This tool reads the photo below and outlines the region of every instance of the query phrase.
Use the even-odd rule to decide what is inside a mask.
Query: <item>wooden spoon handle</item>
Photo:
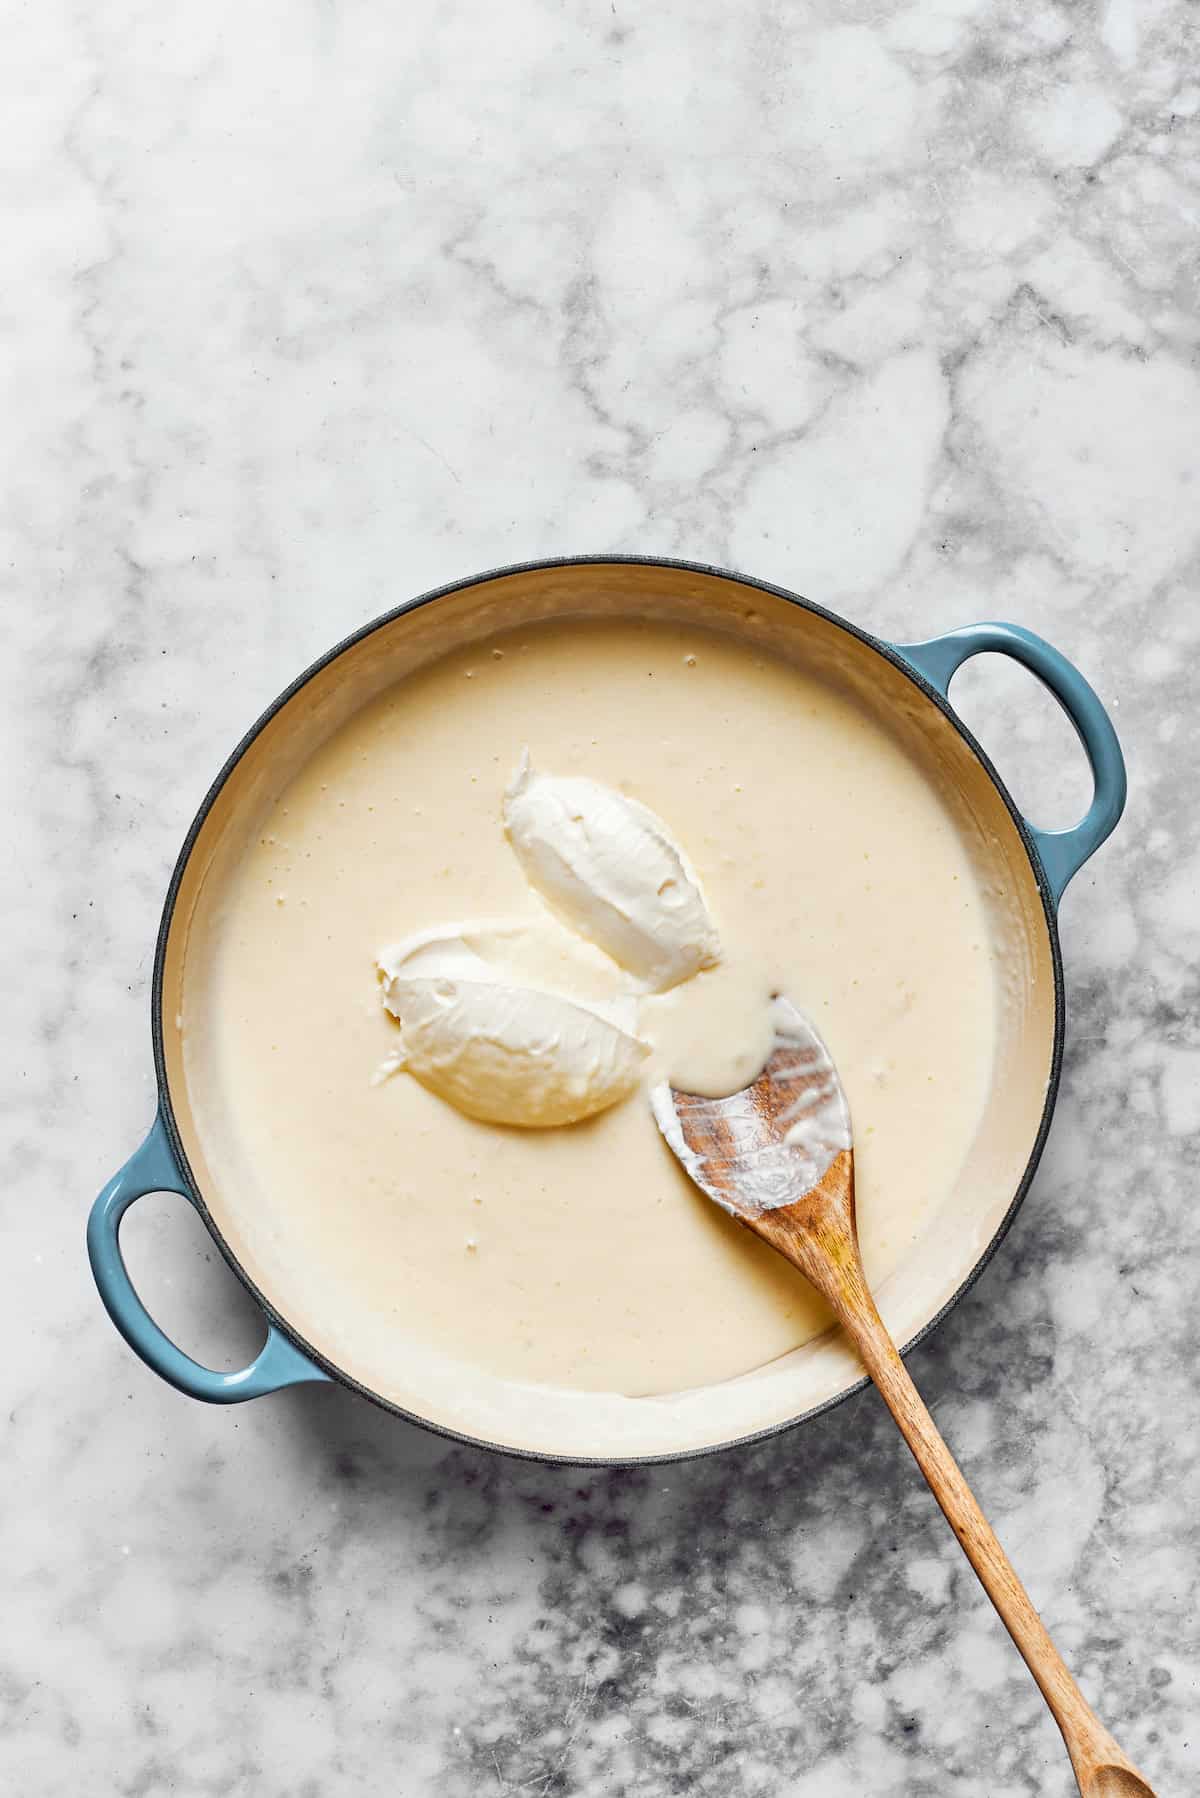
[[[749,1226],[793,1262],[824,1296],[855,1345],[969,1561],[1037,1683],[1061,1731],[1083,1798],[1155,1798],[1155,1794],[1087,1704],[922,1400],[877,1309],[864,1275],[853,1226],[839,1203],[818,1191],[805,1205],[782,1207],[754,1219]]]
[[[1134,1793],[1153,1798],[1152,1791],[1087,1704],[919,1394],[868,1292],[864,1299],[842,1309],[840,1319],[852,1338],[963,1550],[1038,1685],[1062,1733],[1084,1798],[1133,1798]]]

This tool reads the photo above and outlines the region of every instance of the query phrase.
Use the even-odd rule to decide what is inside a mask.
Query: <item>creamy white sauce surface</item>
[[[311,1336],[398,1386],[426,1350],[517,1381],[634,1394],[669,1393],[730,1378],[771,1361],[827,1326],[827,1313],[793,1270],[696,1192],[660,1139],[644,1091],[658,1077],[705,1092],[731,1091],[758,1070],[763,995],[782,989],[811,1016],[835,1059],[853,1112],[860,1226],[868,1274],[878,1284],[909,1253],[952,1190],[980,1118],[993,1060],[997,985],[983,898],[955,818],[883,726],[834,687],[729,639],[674,627],[616,622],[525,630],[453,656],[382,695],[322,748],[266,815],[230,890],[206,978],[188,983],[182,1029],[197,1129],[224,1206],[237,1208],[262,1281]],[[371,1079],[403,1034],[382,1006],[375,958],[381,947],[458,920],[498,919],[539,928],[564,908],[562,894],[539,898],[504,833],[503,792],[528,745],[534,769],[599,783],[647,808],[685,851],[719,938],[721,959],[657,993],[642,969],[637,1030],[653,1047],[628,1096],[578,1125],[511,1129],[464,1115],[418,1078]],[[515,953],[546,979],[542,947]],[[594,961],[595,1001],[614,996]]]

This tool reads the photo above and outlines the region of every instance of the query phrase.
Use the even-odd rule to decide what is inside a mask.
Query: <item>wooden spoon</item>
[[[701,1190],[792,1262],[823,1296],[856,1347],[972,1566],[1031,1672],[1062,1732],[1082,1798],[1156,1798],[1152,1790],[1086,1703],[934,1423],[883,1324],[865,1279],[857,1237],[850,1119],[843,1091],[828,1051],[812,1025],[783,997],[775,1005],[776,1048],[755,1083],[728,1098],[713,1100],[659,1085],[651,1095],[656,1120],[667,1142]]]

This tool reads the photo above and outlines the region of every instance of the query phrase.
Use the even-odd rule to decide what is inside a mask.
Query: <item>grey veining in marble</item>
[[[1132,768],[1128,816],[1063,906],[1071,1037],[1059,1112],[1045,1163],[1016,1227],[986,1276],[911,1365],[1082,1682],[1165,1795],[1195,1790],[1199,1748],[1200,865],[1195,724],[1200,545],[1199,36],[1185,0],[889,0],[733,5],[551,0],[105,5],[48,1],[9,13],[3,84],[2,754],[10,838],[2,866],[4,1435],[0,1789],[19,1798],[326,1798],[343,1793],[438,1798],[1027,1798],[1071,1789],[1056,1732],[873,1396],[755,1451],[667,1469],[576,1475],[452,1448],[329,1389],[218,1412],[176,1397],[135,1362],[99,1310],[82,1252],[86,1206],[152,1115],[147,990],[156,918],[172,856],[211,773],[244,726],[302,664],[372,613],[431,584],[525,555],[632,549],[717,560],[781,582],[901,638],[992,614],[1031,624],[1075,655],[1113,708]],[[180,1201],[131,1213],[128,1253],[159,1313],[196,1351],[233,1366],[256,1339],[252,1317]],[[955,692],[1042,821],[1069,819],[1084,785],[1070,732],[1017,671],[972,665]]]

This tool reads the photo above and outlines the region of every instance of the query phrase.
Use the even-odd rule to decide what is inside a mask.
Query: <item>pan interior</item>
[[[653,1130],[637,1099],[539,1150],[545,1196],[522,1216],[549,1245],[560,1298],[532,1290],[529,1255],[488,1205],[501,1168],[528,1166],[520,1133],[447,1122],[439,1102],[405,1079],[372,1091],[361,1032],[384,1031],[370,959],[380,940],[438,920],[408,914],[404,853],[421,854],[427,827],[388,811],[378,878],[363,879],[361,939],[334,947],[350,958],[332,1011],[325,913],[299,914],[312,889],[297,858],[322,852],[312,836],[278,850],[291,797],[330,785],[352,806],[369,795],[349,766],[373,733],[425,718],[426,760],[414,748],[386,796],[410,818],[454,799],[440,781],[438,705],[447,681],[473,679],[483,786],[473,848],[448,875],[443,917],[469,914],[474,882],[505,850],[488,839],[487,807],[497,808],[508,740],[487,721],[504,691],[525,695],[516,732],[537,738],[537,682],[488,684],[492,651],[561,677],[546,642],[577,641],[589,662],[624,654],[638,689],[613,689],[595,730],[615,756],[622,723],[646,715],[641,684],[676,655],[720,639],[729,693],[739,656],[787,663],[799,706],[814,682],[902,752],[915,792],[911,833],[876,812],[869,847],[854,807],[802,869],[812,908],[860,857],[863,880],[898,881],[939,916],[938,867],[919,865],[930,828],[953,837],[991,971],[989,1066],[966,1130],[932,1108],[928,1084],[959,1025],[954,990],[943,996],[945,1043],[889,1072],[906,1106],[873,1101],[853,1067],[864,1250],[888,1325],[905,1341],[955,1293],[992,1240],[1020,1181],[1044,1112],[1055,1030],[1053,962],[1044,912],[1021,840],[998,791],[960,733],[900,670],[831,620],[727,577],[647,565],[585,564],[502,575],[441,597],[383,624],[311,677],[256,735],[213,802],[186,864],[165,949],[162,1020],[171,1102],[189,1161],[216,1227],[244,1272],[303,1340],[358,1383],[413,1414],[484,1440],[538,1452],[613,1458],[684,1452],[774,1426],[830,1400],[860,1376],[856,1364],[785,1266],[686,1191],[666,1193],[676,1224],[648,1216],[645,1182],[677,1179],[635,1132]],[[715,770],[750,752],[762,732],[718,683],[698,702],[696,772],[705,800],[676,823],[714,898],[734,892],[737,875],[721,865],[723,803]],[[256,1065],[231,1082],[229,1042],[252,964],[229,948],[257,909],[257,949],[310,1001],[277,1044],[259,1032]],[[344,1027],[358,1057],[353,1086],[302,1107],[322,1179],[285,1178],[280,1135],[297,1128],[296,1089]],[[871,1117],[930,1160],[929,1202],[910,1205],[903,1230],[881,1228],[887,1197],[872,1165]],[[816,766],[778,771],[779,816],[784,829],[842,781],[836,732]],[[684,1298],[715,1318],[699,1351],[680,1357],[678,1322]],[[430,1130],[449,1144],[446,1182],[416,1180]],[[825,977],[818,941],[798,961],[809,1006]],[[891,946],[899,989],[915,950],[898,916]],[[396,1126],[386,1157],[368,1135],[382,1105]],[[452,1256],[468,1254],[477,1290],[442,1276]],[[629,766],[636,792],[664,810],[653,777]],[[495,1320],[527,1310],[529,1329],[494,1337]],[[577,1335],[556,1378],[557,1320]],[[862,969],[872,1003],[881,1002],[879,958]],[[732,1254],[737,1275],[726,1288],[705,1286]],[[633,1173],[596,1189],[587,1188],[599,1167]],[[529,905],[513,868],[510,910]],[[333,820],[331,855],[345,851]],[[870,868],[876,850],[893,869]]]

